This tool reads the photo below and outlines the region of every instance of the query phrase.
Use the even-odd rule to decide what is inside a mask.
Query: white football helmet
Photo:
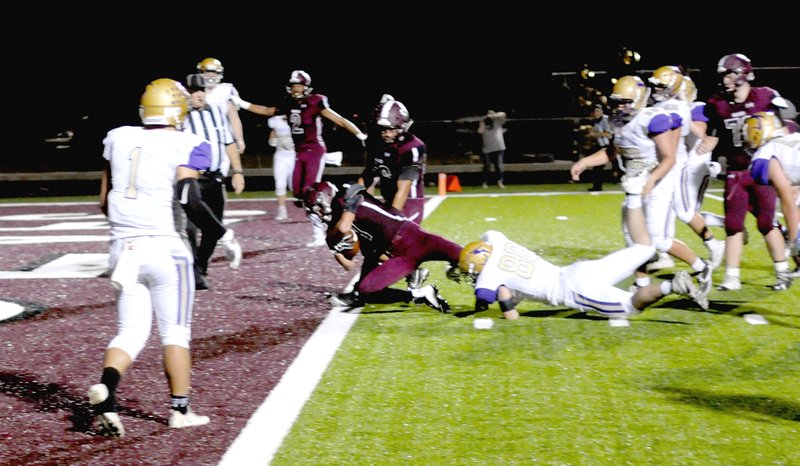
[[[187,116],[190,96],[182,84],[174,80],[166,78],[161,78],[151,82],[146,88],[140,100],[140,115],[142,122],[145,126],[172,126],[180,129],[184,120]]]
[[[302,70],[293,70],[285,90],[295,99],[300,99],[306,97],[312,93],[313,89],[311,86],[311,79],[309,74]],[[303,89],[301,90],[293,91],[294,85],[302,85]]]
[[[466,245],[460,252],[458,266],[461,271],[471,277],[476,277],[482,271],[484,266],[491,256],[493,248],[491,244],[482,240],[477,240]]]
[[[612,109],[612,114],[614,118],[625,122],[629,121],[641,110],[645,108],[649,95],[649,89],[639,77],[628,75],[618,79],[609,96],[609,104]]]
[[[772,112],[757,112],[746,119],[742,127],[742,134],[746,149],[751,153],[755,152],[758,148],[775,138],[788,134],[787,130],[779,116]]]
[[[653,99],[658,102],[675,97],[679,94],[683,79],[683,74],[678,67],[668,65],[660,67],[654,71],[648,81],[653,87]]]

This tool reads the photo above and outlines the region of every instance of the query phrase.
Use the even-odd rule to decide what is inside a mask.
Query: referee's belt
[[[216,169],[218,170],[211,171],[209,170],[200,172],[203,178],[216,180],[220,182],[222,182],[224,178],[224,176],[221,171],[222,170]]]

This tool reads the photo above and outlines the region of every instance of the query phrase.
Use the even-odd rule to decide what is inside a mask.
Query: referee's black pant
[[[191,221],[187,220],[187,234],[194,258],[195,269],[204,275],[207,274],[208,263],[215,249],[217,242],[226,231],[215,228],[213,232],[200,230],[201,236],[199,246],[197,241],[198,229]],[[209,207],[217,219],[222,223],[226,192],[223,174],[218,171],[213,172],[206,172],[200,176],[198,182],[203,200]]]

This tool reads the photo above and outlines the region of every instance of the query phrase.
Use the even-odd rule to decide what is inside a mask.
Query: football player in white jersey
[[[130,368],[149,338],[154,314],[163,349],[164,366],[171,397],[170,428],[180,428],[207,424],[210,418],[194,414],[189,407],[191,360],[189,351],[194,293],[193,257],[176,230],[173,212],[176,182],[184,188],[197,184],[198,171],[208,169],[211,155],[209,143],[198,136],[178,131],[188,110],[188,93],[181,84],[163,77],[150,83],[142,96],[140,110],[143,127],[125,126],[110,130],[103,141],[106,166],[101,182],[100,205],[111,226],[110,266],[113,270],[111,281],[116,291],[118,318],[118,332],[106,348],[100,382],[89,389],[88,395],[94,416],[104,434],[119,437],[124,436],[124,428],[118,414],[115,394],[122,375]]]
[[[480,240],[468,244],[461,252],[459,266],[462,272],[475,278],[476,309],[481,310],[497,300],[505,319],[514,320],[519,318],[519,312],[516,308],[520,301],[530,299],[556,306],[565,306],[579,311],[597,313],[612,319],[623,319],[640,313],[649,305],[671,293],[685,295],[696,301],[704,310],[708,306],[707,297],[694,283],[687,271],[678,271],[672,280],[637,288],[634,293],[614,286],[630,275],[653,255],[655,250],[652,246],[638,243],[597,260],[579,261],[565,267],[556,266],[523,246],[509,239],[501,232],[491,230],[484,233]],[[642,231],[646,228],[642,219]]]
[[[778,195],[788,231],[787,238],[789,253],[797,265],[794,273],[783,271],[777,272],[778,283],[783,285],[782,289],[787,289],[791,284],[792,279],[800,269],[800,239],[798,233],[800,218],[800,201],[795,188],[800,186],[800,133],[790,133],[778,116],[771,112],[759,112],[745,119],[742,129],[743,140],[748,151],[752,154],[751,171],[752,177],[756,183],[764,185],[773,185]]]
[[[689,187],[688,140],[692,135],[693,115],[688,101],[680,97],[686,78],[678,67],[667,65],[655,70],[649,80],[653,88],[654,107],[665,109],[673,115],[673,119],[682,121],[680,128],[673,133],[677,139],[676,162],[670,173],[670,179],[673,184],[672,209],[667,214],[667,236],[680,243],[669,251],[659,251],[659,262],[663,262],[660,267],[648,263],[648,271],[675,266],[669,255],[665,261],[664,254],[673,254],[697,270],[700,266],[697,255],[682,241],[675,239],[675,216],[691,227],[703,240],[706,247],[709,251],[709,259],[712,269],[720,265],[724,255],[724,242],[714,239],[713,234],[706,228],[705,221],[696,211],[699,187]]]
[[[672,114],[665,109],[646,106],[650,90],[639,77],[633,76],[623,76],[617,80],[609,97],[613,111],[612,122],[614,137],[610,146],[578,161],[571,168],[572,179],[578,181],[583,170],[610,162],[609,150],[617,155],[623,174],[621,184],[627,195],[623,207],[623,219],[627,214],[627,210],[636,208],[644,202],[648,232],[659,252],[668,252],[690,264],[695,271],[700,272],[697,280],[702,282],[704,293],[709,291],[711,284],[711,269],[706,262],[699,258],[682,242],[668,236],[669,214],[671,210],[676,176],[672,170],[675,165],[678,135],[673,131],[680,130],[681,122],[674,119]],[[650,279],[643,265],[636,273],[636,286],[643,287],[649,285]],[[633,244],[624,221],[623,226],[627,244]]]
[[[291,133],[291,129],[287,121],[286,115],[276,115],[268,119],[268,125],[271,129],[268,144],[276,149],[273,159],[273,174],[275,185],[275,192],[278,202],[278,206],[276,220],[284,220],[288,219],[288,213],[286,203],[287,191],[292,188],[291,182],[294,169],[296,155],[294,143]]]

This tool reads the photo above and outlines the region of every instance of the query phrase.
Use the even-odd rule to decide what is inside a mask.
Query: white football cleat
[[[735,291],[741,289],[741,285],[740,278],[726,275],[723,281],[717,288],[717,290],[722,291]]]
[[[277,212],[275,219],[279,221],[288,219],[288,212],[286,206],[279,206]]]
[[[238,269],[240,265],[243,255],[242,247],[235,238],[234,230],[228,229],[220,240],[221,244],[225,250],[226,258],[231,261],[230,267],[234,269]]]
[[[200,416],[195,414],[189,409],[186,414],[185,414],[173,409],[169,419],[169,428],[181,428],[205,425],[210,422],[210,418],[207,416]]]
[[[725,241],[712,239],[704,242],[705,245],[709,251],[709,261],[713,269],[719,268],[724,258],[725,248]]]

